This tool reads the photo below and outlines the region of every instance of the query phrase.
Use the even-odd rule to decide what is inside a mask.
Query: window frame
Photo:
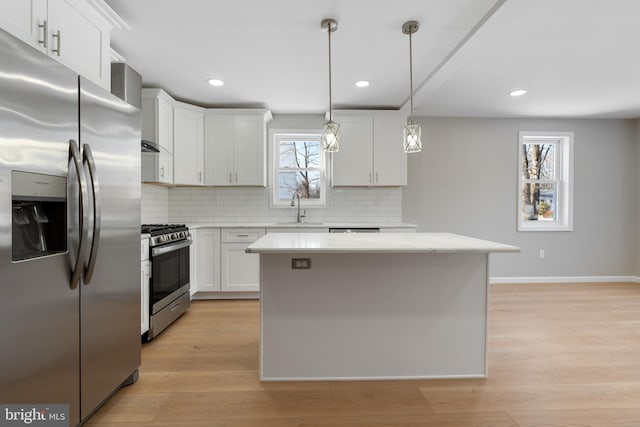
[[[518,139],[517,198],[517,231],[573,231],[573,171],[574,167],[573,150],[574,132],[524,131],[520,131]],[[540,180],[540,184],[549,183],[556,183],[555,215],[556,219],[546,221],[527,221],[522,218],[523,205],[522,194],[523,184],[528,180],[523,180],[522,171],[524,156],[522,148],[524,144],[537,143],[552,143],[556,144],[554,163],[555,180]]]
[[[279,150],[280,144],[284,140],[295,140],[295,139],[320,142],[321,133],[316,130],[272,130],[270,139],[271,143],[271,159],[270,164],[271,174],[271,206],[275,208],[291,208],[291,200],[279,200],[278,176],[281,170],[279,164],[280,154]],[[321,208],[326,207],[327,201],[328,186],[327,177],[327,155],[320,147],[319,157],[320,159],[320,195],[320,199],[300,199],[300,206],[304,208]]]

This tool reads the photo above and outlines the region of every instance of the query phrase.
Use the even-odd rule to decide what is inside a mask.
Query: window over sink
[[[299,198],[302,207],[321,207],[326,205],[326,175],[325,171],[326,157],[321,146],[319,133],[283,133],[273,132],[273,155],[272,160],[273,177],[271,181],[272,202],[273,206],[289,206]]]

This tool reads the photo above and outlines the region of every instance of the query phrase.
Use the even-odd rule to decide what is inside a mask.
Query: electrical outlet
[[[294,269],[311,269],[311,258],[292,258],[291,263],[291,268]]]
[[[545,257],[545,251],[543,250],[539,250],[539,259],[544,259]]]

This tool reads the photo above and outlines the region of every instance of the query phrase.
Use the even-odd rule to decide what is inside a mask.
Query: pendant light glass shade
[[[408,21],[403,24],[402,28],[402,32],[409,35],[409,51],[410,85],[410,115],[407,120],[407,124],[403,130],[403,149],[405,153],[414,153],[421,152],[422,148],[421,135],[421,128],[419,124],[415,122],[413,115],[413,103],[412,60],[412,34],[418,31],[419,27],[419,23],[416,21]]]
[[[326,30],[328,34],[328,46],[329,84],[329,115],[328,120],[323,125],[323,131],[320,140],[324,151],[334,153],[339,151],[339,147],[338,132],[340,125],[332,120],[332,96],[331,73],[331,33],[337,31],[337,22],[333,19],[325,19],[321,21],[321,28]]]
[[[420,125],[410,119],[407,124],[403,130],[403,149],[405,153],[414,153],[422,151],[421,134],[421,129]]]
[[[338,152],[339,150],[338,132],[340,125],[332,120],[326,121],[323,126],[323,132],[320,140],[324,151],[331,152]]]

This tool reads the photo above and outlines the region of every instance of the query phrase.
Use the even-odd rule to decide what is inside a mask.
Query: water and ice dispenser
[[[66,177],[19,171],[12,171],[12,261],[19,261],[66,252],[67,248],[67,181]]]

